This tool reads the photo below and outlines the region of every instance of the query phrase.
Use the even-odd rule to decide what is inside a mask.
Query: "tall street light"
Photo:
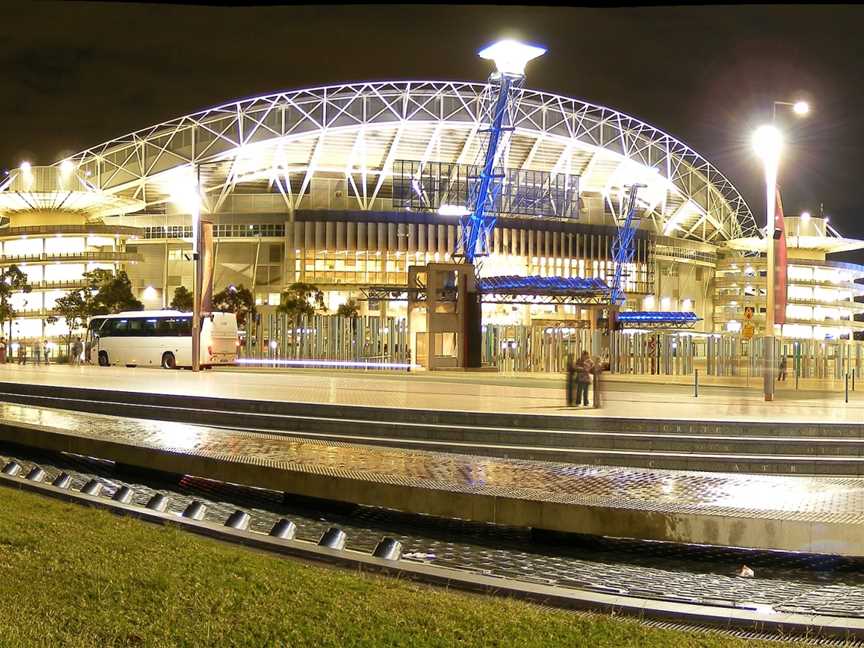
[[[172,201],[181,209],[189,213],[192,221],[193,298],[192,327],[192,371],[200,371],[200,337],[204,271],[202,243],[202,229],[201,208],[204,197],[204,193],[201,183],[201,166],[218,165],[219,161],[193,163],[193,169],[185,168],[183,173],[174,181],[169,189]],[[194,175],[190,175],[188,171],[193,171]]]
[[[765,400],[770,402],[774,397],[774,337],[775,315],[775,248],[776,244],[775,221],[777,182],[780,160],[783,147],[783,136],[775,126],[777,106],[790,106],[796,115],[803,116],[809,113],[810,108],[808,102],[800,101],[794,102],[774,101],[772,107],[772,124],[760,126],[753,135],[753,145],[756,153],[763,163],[766,188],[766,295],[765,344],[764,354],[765,364],[763,381]]]

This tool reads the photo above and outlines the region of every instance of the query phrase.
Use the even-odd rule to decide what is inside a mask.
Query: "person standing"
[[[785,382],[787,375],[787,358],[784,352],[781,356],[779,366],[779,371],[777,380]]]
[[[566,369],[566,405],[569,407],[574,405],[574,384],[576,373],[574,358],[572,353],[568,353]]]
[[[601,387],[602,389],[601,377],[604,370],[605,366],[601,358],[595,358],[592,369],[593,381],[593,404],[594,408],[600,408],[602,405],[602,398]]]
[[[576,364],[576,403],[577,407],[581,403],[585,406],[589,405],[588,395],[589,389],[592,379],[592,364],[589,352],[585,350]]]
[[[7,361],[7,345],[5,337],[0,337],[0,364],[5,364]]]
[[[80,366],[81,356],[83,349],[80,337],[76,337],[71,346],[71,364],[74,366]]]
[[[33,344],[34,365],[41,365],[41,341],[37,340]]]
[[[18,365],[26,365],[26,345],[23,341],[19,341],[18,346]]]
[[[49,360],[50,348],[46,338],[42,343],[42,350],[45,363],[47,365],[49,364]]]

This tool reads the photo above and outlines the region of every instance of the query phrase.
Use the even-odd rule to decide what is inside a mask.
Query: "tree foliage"
[[[48,323],[55,323],[59,317],[64,318],[68,328],[66,339],[67,357],[69,354],[69,350],[74,330],[82,328],[86,325],[89,315],[89,293],[84,289],[76,289],[57,299],[53,308],[54,314],[46,319]]]
[[[12,338],[12,321],[17,314],[11,303],[11,298],[14,293],[30,293],[32,289],[27,276],[18,266],[14,264],[3,269],[0,273],[0,322],[4,323],[8,322],[9,328],[9,337]]]
[[[326,310],[324,303],[324,294],[317,286],[305,283],[295,283],[282,293],[277,311],[286,314],[294,323],[301,317],[311,317],[318,310]]]
[[[249,289],[240,284],[239,286],[229,286],[213,296],[213,309],[216,311],[235,313],[237,320],[238,326],[244,326],[248,315],[254,316],[256,311],[253,294]]]
[[[170,308],[183,312],[191,312],[194,306],[194,298],[193,293],[184,286],[179,286],[175,289],[173,297],[170,303]]]
[[[56,300],[53,308],[54,312],[46,321],[54,324],[61,316],[65,319],[68,329],[66,337],[67,354],[74,330],[85,326],[89,318],[98,315],[112,314],[126,311],[143,310],[143,304],[133,296],[131,283],[125,270],[115,274],[112,270],[96,269],[83,275],[85,287],[74,289]]]
[[[132,285],[126,272],[121,270],[115,274],[112,270],[96,269],[83,275],[86,282],[86,289],[89,293],[88,305],[89,309],[87,316],[111,314],[127,311],[143,310],[143,304],[132,294]]]
[[[355,318],[359,316],[359,306],[355,299],[350,299],[345,303],[341,304],[338,308],[336,314],[342,317]]]

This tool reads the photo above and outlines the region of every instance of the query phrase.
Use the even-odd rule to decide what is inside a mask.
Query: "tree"
[[[86,284],[86,289],[90,294],[88,316],[110,314],[114,314],[125,311],[143,310],[143,304],[132,294],[132,285],[125,271],[119,271],[115,274],[112,270],[99,269],[83,274]]]
[[[350,299],[345,303],[340,305],[337,310],[336,315],[342,317],[355,318],[359,316],[359,306],[355,299]]]
[[[191,312],[194,306],[194,298],[193,293],[184,286],[179,286],[174,290],[174,295],[170,304],[170,308],[183,312]]]
[[[255,315],[256,311],[252,292],[241,284],[238,286],[231,285],[213,296],[213,309],[223,312],[232,312],[236,314],[238,326],[243,327],[245,325],[248,315]]]
[[[11,303],[11,298],[14,293],[30,293],[32,289],[27,276],[18,266],[13,264],[0,271],[0,322],[4,323],[8,321],[9,333],[9,340],[11,343],[12,337],[12,322],[17,314]]]
[[[295,283],[282,293],[277,311],[287,315],[294,325],[300,317],[311,317],[318,310],[326,310],[324,303],[323,292],[315,285],[303,283]]]
[[[76,289],[57,299],[54,305],[54,313],[45,320],[52,324],[58,321],[59,317],[63,317],[68,327],[66,338],[67,357],[70,355],[71,338],[74,330],[84,327],[90,314],[90,294],[84,289]]]

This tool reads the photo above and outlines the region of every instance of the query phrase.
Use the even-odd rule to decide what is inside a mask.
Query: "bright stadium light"
[[[811,214],[807,211],[803,211],[800,216],[801,220],[805,222],[809,221]]]
[[[783,139],[780,131],[771,125],[763,125],[756,130],[753,137],[753,146],[756,153],[763,161],[766,165],[772,163],[776,165],[779,160],[779,156],[782,149]]]
[[[30,162],[26,161],[25,161],[20,164],[20,170],[25,173],[30,173],[32,168]]]
[[[798,101],[793,104],[793,110],[796,114],[801,116],[809,114],[810,108],[808,102],[804,101]]]
[[[485,48],[478,53],[481,58],[494,61],[498,72],[505,74],[523,76],[527,62],[544,54],[547,49],[529,45],[513,40],[506,39],[497,42]]]
[[[64,160],[60,166],[60,170],[63,175],[67,175],[71,173],[74,167],[73,163],[69,160]]]

